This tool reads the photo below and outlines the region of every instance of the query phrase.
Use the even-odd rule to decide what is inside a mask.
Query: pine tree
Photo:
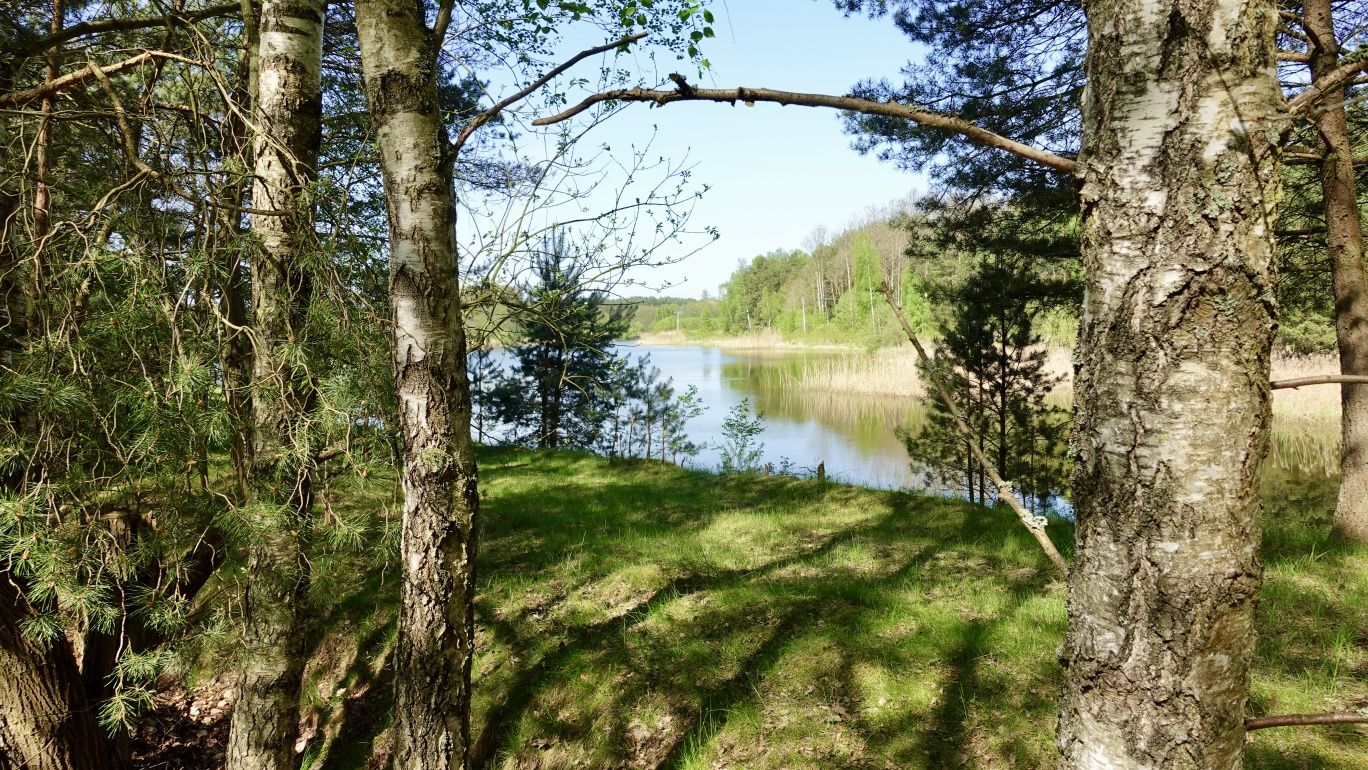
[[[992,461],[1000,477],[1012,481],[1023,497],[1034,505],[1044,503],[1064,487],[1063,434],[1065,422],[1063,410],[1046,405],[1045,398],[1060,378],[1045,373],[1045,356],[1034,328],[1043,283],[1021,256],[995,255],[981,258],[968,277],[938,298],[953,311],[940,325],[941,342],[932,365],[924,371],[924,376],[939,378],[957,398],[960,411],[975,434],[974,440]],[[909,454],[917,464],[929,466],[940,482],[977,503],[988,503],[990,485],[944,403],[932,398],[928,425],[915,435],[902,435]]]
[[[512,441],[542,448],[594,447],[603,436],[607,404],[612,401],[628,362],[614,350],[613,343],[626,335],[630,321],[629,306],[608,304],[606,292],[585,286],[587,265],[571,254],[567,234],[558,232],[548,235],[534,259],[534,283],[525,289],[526,315],[523,319],[521,341],[510,350],[515,363],[508,371],[496,376],[487,400],[490,417],[510,428]]]

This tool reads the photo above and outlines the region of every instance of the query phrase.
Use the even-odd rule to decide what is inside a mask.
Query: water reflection
[[[856,352],[727,350],[713,348],[629,346],[633,355],[648,355],[665,377],[672,377],[681,390],[691,384],[697,386],[707,410],[687,427],[692,441],[708,445],[692,464],[715,468],[721,461],[713,445],[720,440],[722,423],[729,409],[746,398],[763,417],[764,462],[779,466],[786,460],[799,468],[811,469],[823,462],[829,476],[852,483],[885,488],[929,488],[926,473],[913,469],[895,431],[899,426],[918,431],[926,419],[926,410],[916,398],[899,398],[810,391],[792,387],[807,365],[842,356],[861,356]],[[1338,437],[1332,422],[1299,419],[1296,415],[1279,414],[1275,419],[1272,444],[1264,472],[1292,478],[1331,477],[1338,473]]]
[[[707,410],[687,427],[692,441],[708,445],[693,462],[701,467],[715,467],[721,461],[714,444],[720,440],[722,423],[731,408],[746,399],[763,420],[764,462],[780,467],[786,461],[800,469],[812,469],[822,462],[831,478],[876,487],[926,487],[926,478],[912,469],[895,429],[900,426],[918,429],[925,420],[925,409],[914,399],[862,396],[806,391],[790,387],[808,362],[859,353],[814,351],[730,351],[711,348],[641,346],[632,348],[633,355],[648,355],[665,377],[673,377],[678,388],[696,385]]]

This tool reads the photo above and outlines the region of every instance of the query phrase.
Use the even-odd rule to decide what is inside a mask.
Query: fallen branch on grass
[[[1316,714],[1290,714],[1251,718],[1245,719],[1245,730],[1250,731],[1277,727],[1296,726],[1349,724],[1368,723],[1368,710],[1357,712],[1336,712]]]

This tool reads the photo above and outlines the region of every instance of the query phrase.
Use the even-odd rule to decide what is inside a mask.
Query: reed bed
[[[805,363],[801,372],[787,376],[784,384],[786,389],[816,391],[858,395],[901,397],[923,397],[926,393],[915,350],[910,344],[892,348],[884,348],[867,355],[855,355]],[[1062,348],[1046,349],[1046,374],[1060,380],[1055,389],[1055,394],[1072,392],[1072,352]]]
[[[1268,466],[1296,476],[1332,478],[1339,472],[1339,389],[1331,384],[1273,391],[1273,429]],[[839,401],[841,396],[923,398],[926,392],[913,347],[906,345],[866,355],[841,356],[805,362],[801,370],[784,374],[783,387],[786,394],[824,395],[856,410],[865,404]],[[1273,360],[1273,380],[1307,377],[1338,372],[1338,361],[1332,356],[1279,355]],[[1047,350],[1046,373],[1061,380],[1050,395],[1051,404],[1068,409],[1072,395],[1072,351],[1062,348]]]
[[[1317,385],[1294,389],[1273,390],[1273,432],[1268,461],[1270,467],[1283,470],[1293,475],[1329,478],[1338,475],[1340,458],[1340,388],[1334,385]],[[1330,355],[1280,355],[1273,358],[1272,379],[1279,380],[1339,373],[1338,359]]]
[[[917,363],[916,351],[910,345],[883,349],[872,354],[834,357],[830,359],[805,362],[801,371],[787,374],[784,383],[785,389],[869,396],[922,397],[926,392]]]
[[[1273,392],[1273,407],[1275,415],[1304,420],[1310,420],[1325,424],[1337,431],[1340,413],[1340,388],[1334,385],[1316,385],[1293,389],[1281,389]],[[1338,359],[1331,355],[1276,355],[1272,364],[1272,379],[1281,380],[1339,373]]]

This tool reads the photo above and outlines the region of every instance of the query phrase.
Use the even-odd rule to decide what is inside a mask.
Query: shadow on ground
[[[955,501],[786,479],[722,478],[652,464],[620,466],[582,455],[501,452],[482,459],[484,511],[473,767],[517,770],[568,768],[1019,768],[1052,766],[1056,700],[1062,678],[1054,654],[1064,629],[1064,592],[1030,538],[1007,512],[978,509]],[[1284,513],[1270,535],[1253,708],[1258,712],[1344,707],[1365,693],[1365,552],[1309,531],[1325,523]],[[1368,766],[1368,730],[1340,727],[1330,731],[1271,731],[1250,736],[1249,768],[1355,768]],[[372,628],[348,674],[371,698],[322,721],[337,728],[323,767],[362,767],[387,716],[384,676],[365,664],[387,637]]]

